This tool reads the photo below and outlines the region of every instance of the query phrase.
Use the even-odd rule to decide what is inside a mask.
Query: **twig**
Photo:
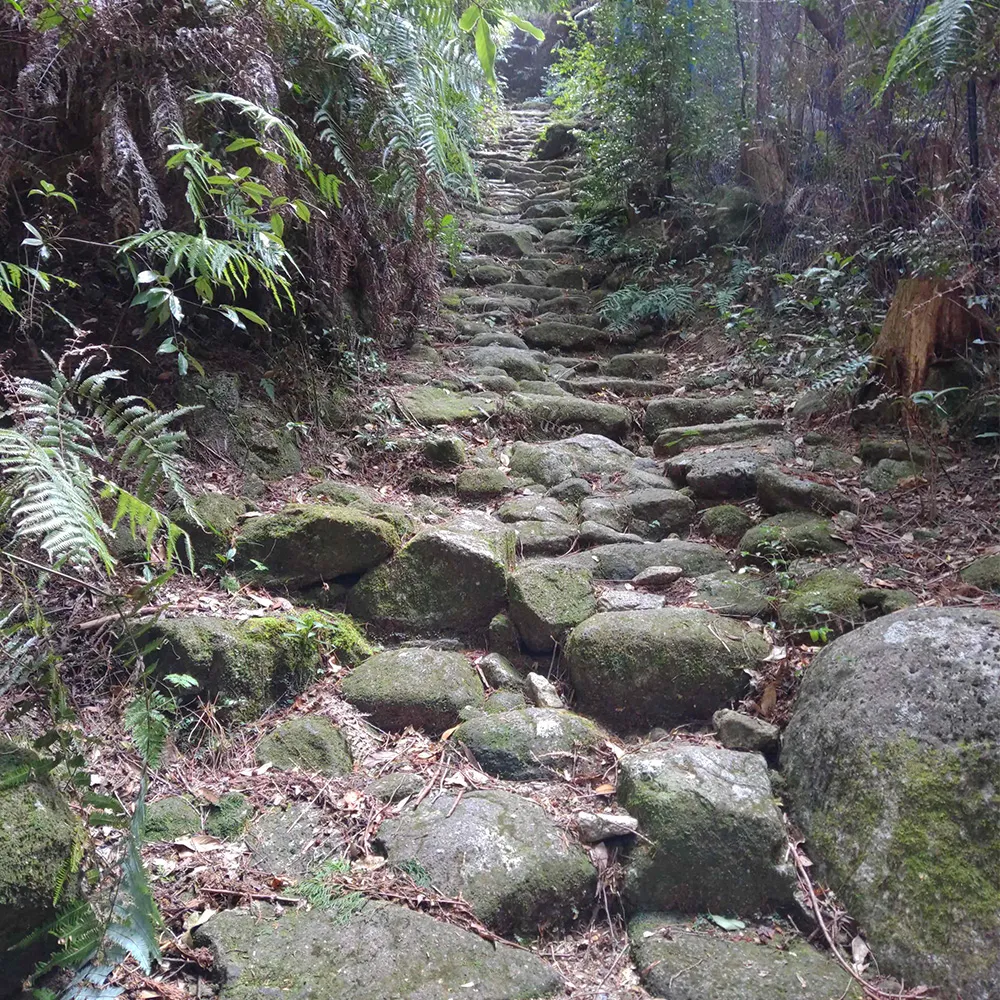
[[[793,839],[789,838],[789,847],[801,884],[805,888],[812,910],[826,942],[832,954],[838,963],[861,987],[865,995],[873,1000],[917,1000],[928,995],[926,990],[895,993],[888,993],[877,988],[862,978],[851,963],[841,954],[826,923],[803,857]]]

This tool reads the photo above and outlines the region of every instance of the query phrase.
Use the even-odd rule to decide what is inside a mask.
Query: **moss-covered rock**
[[[806,834],[812,859],[865,931],[882,969],[913,982],[931,982],[968,1000],[994,998],[1000,981],[1000,811],[995,792],[1000,785],[1000,613],[976,609],[922,608],[894,613],[838,638],[818,654],[806,672],[783,743],[782,759],[793,817]]]
[[[532,520],[514,522],[518,552],[522,557],[563,555],[571,549],[579,536],[577,526],[550,521]]]
[[[678,1000],[862,1000],[861,989],[840,965],[799,938],[775,940],[765,946],[744,934],[724,934],[716,929],[711,933],[676,914],[652,913],[641,915],[630,921],[628,930],[633,960],[643,982],[651,994]]]
[[[513,393],[507,397],[507,407],[513,411],[516,417],[524,419],[533,426],[544,428],[570,426],[581,429],[584,433],[602,435],[610,439],[619,440],[625,436],[631,424],[630,412],[623,406],[577,397],[567,394],[559,396]]]
[[[345,698],[362,711],[369,714],[374,724],[385,730],[400,731],[409,726],[439,732],[459,722],[459,711],[467,705],[481,706],[485,696],[482,684],[467,658],[460,653],[419,647],[402,647],[377,654],[359,666],[343,681],[342,690]]]
[[[147,807],[144,834],[145,839],[150,842],[170,841],[178,837],[199,833],[202,828],[202,818],[199,809],[185,796],[169,796],[150,803]]]
[[[685,575],[693,576],[727,568],[726,553],[710,545],[680,540],[664,540],[656,543],[637,544],[633,542],[619,542],[602,545],[564,558],[562,562],[591,569],[596,579],[617,580],[632,580],[640,572],[655,566],[676,566],[682,569]]]
[[[960,576],[964,582],[985,591],[1000,593],[1000,555],[981,556],[974,560],[961,571]]]
[[[459,423],[482,418],[495,412],[497,405],[497,397],[490,393],[473,393],[453,392],[447,389],[421,385],[399,394],[398,400],[406,415],[423,426],[430,427],[443,424]]]
[[[299,589],[340,576],[365,572],[387,559],[399,547],[400,539],[394,528],[385,522],[346,507],[313,504],[309,505],[290,505],[277,514],[265,515],[251,519],[240,533],[237,545],[237,564],[239,568],[261,574],[268,580]],[[256,563],[266,565],[266,571],[257,570]]]
[[[428,460],[437,464],[448,466],[458,466],[463,465],[466,459],[466,451],[464,441],[457,436],[439,435],[428,439],[424,442],[423,451]]]
[[[870,488],[876,493],[889,492],[897,488],[903,480],[919,475],[920,469],[914,462],[883,458],[862,477],[862,483]]]
[[[778,748],[780,733],[779,728],[763,719],[728,709],[722,709],[714,714],[712,721],[717,733],[717,738],[724,747],[731,750],[769,754]]]
[[[830,520],[802,512],[788,512],[773,516],[748,530],[741,539],[739,548],[745,554],[766,560],[777,559],[786,559],[797,556],[814,556],[830,554],[845,550],[847,546],[841,539],[833,535],[833,526]]]
[[[324,480],[309,488],[308,492],[311,496],[323,499],[334,505],[350,507],[374,519],[383,521],[392,526],[401,538],[408,537],[416,530],[417,523],[411,512],[398,505],[384,502],[378,492],[372,488],[345,483],[335,480]]]
[[[220,981],[220,1000],[254,1000],[277,993],[291,997],[322,997],[327,1000],[423,1000],[470,995],[478,1000],[534,1000],[562,990],[562,976],[535,955],[502,944],[496,945],[467,930],[401,906],[371,901],[347,916],[335,911],[290,909],[275,921],[247,911],[229,910],[216,915],[193,931],[195,946],[210,948]]]
[[[554,928],[569,924],[591,903],[596,883],[596,870],[580,847],[568,844],[562,831],[541,807],[527,799],[501,790],[482,790],[458,796],[432,796],[398,818],[385,820],[377,836],[391,863],[414,859],[426,870],[433,885],[447,895],[464,899],[481,921],[499,933],[536,934],[541,923]]]
[[[618,730],[629,732],[709,718],[713,712],[744,692],[748,674],[771,649],[760,634],[733,620],[709,612],[682,608],[666,608],[657,610],[612,612],[595,615],[572,630],[565,647],[564,664],[577,695],[577,706]]]
[[[762,510],[769,514],[803,510],[831,516],[840,511],[853,511],[856,505],[852,499],[835,488],[822,483],[795,477],[782,472],[775,466],[765,466],[757,471],[757,494]]]
[[[367,793],[387,802],[397,802],[417,794],[424,788],[426,782],[423,776],[415,772],[391,772],[374,779],[367,787]]]
[[[488,714],[496,714],[523,709],[528,707],[525,697],[520,691],[508,690],[502,690],[494,692],[487,699],[482,709]]]
[[[668,535],[686,532],[694,518],[696,509],[694,502],[687,495],[675,490],[655,488],[647,488],[628,493],[622,499],[629,512],[629,531],[654,541],[664,540]]]
[[[536,653],[550,652],[561,642],[568,631],[595,613],[596,605],[591,573],[586,569],[545,563],[525,565],[510,576],[508,586],[509,612],[525,648]]]
[[[511,472],[551,487],[571,478],[590,475],[608,476],[628,471],[635,459],[634,454],[623,446],[599,434],[582,434],[561,440],[541,443],[515,442],[512,447],[510,461]]]
[[[81,864],[86,835],[84,829],[50,779],[41,777],[33,770],[37,762],[37,756],[0,737],[0,920],[0,997],[19,995],[21,982],[53,947],[56,941],[47,934],[27,948],[9,951],[31,933],[47,925],[57,914],[56,897],[61,905],[70,905],[81,897]]]
[[[501,496],[511,491],[513,485],[507,475],[500,468],[478,468],[464,470],[458,474],[455,484],[456,492],[460,498],[470,500],[486,500]]]
[[[601,730],[589,720],[564,710],[539,708],[528,708],[483,716],[462,723],[451,739],[467,746],[483,769],[498,777],[521,781],[551,778],[553,772],[572,760],[575,753],[599,743],[604,738]]]
[[[720,396],[664,396],[651,399],[646,410],[644,422],[644,432],[648,440],[652,441],[667,428],[720,423],[733,419],[739,415],[750,416],[756,411],[756,405],[752,393],[730,393]],[[644,355],[633,355],[629,357],[647,357]]]
[[[351,773],[353,762],[349,747],[338,727],[325,717],[313,713],[286,719],[260,741],[256,753],[259,762],[271,764],[279,770],[299,769],[328,776]]]
[[[625,889],[626,903],[631,911],[666,910],[749,914],[791,904],[795,882],[793,869],[783,861],[787,845],[783,819],[773,800],[766,764],[760,755],[688,744],[678,744],[627,755],[619,763],[618,801],[639,821],[644,839],[629,858]]]
[[[207,833],[221,839],[232,839],[242,835],[253,815],[253,806],[248,797],[239,792],[230,792],[220,798],[218,802],[211,807],[205,820],[204,827]]]
[[[703,512],[699,526],[703,534],[726,545],[735,545],[739,540],[752,525],[753,521],[743,509],[734,505],[719,505],[707,509]]]
[[[720,614],[735,618],[768,618],[772,609],[772,599],[768,594],[765,582],[760,574],[752,571],[734,573],[727,568],[716,572],[699,576],[694,581],[694,599]]]
[[[209,493],[195,499],[192,505],[200,526],[183,507],[171,512],[171,518],[176,525],[186,531],[190,539],[197,566],[208,564],[217,569],[222,565],[215,555],[225,553],[230,547],[242,516],[249,508],[245,500],[214,493]]]
[[[837,632],[845,631],[864,622],[866,615],[860,601],[861,596],[868,589],[862,580],[854,573],[839,569],[824,569],[809,576],[792,588],[779,606],[779,614],[785,627],[799,630],[827,626]]]
[[[348,610],[363,621],[371,622],[384,631],[420,636],[481,633],[505,604],[507,571],[514,565],[515,537],[513,530],[485,516],[468,514],[454,519],[441,526],[422,530],[390,560],[365,575],[348,596]]]
[[[198,692],[202,697],[216,698],[223,717],[236,721],[251,721],[259,717],[266,707],[299,692],[314,678],[320,662],[319,652],[315,642],[304,636],[294,621],[281,617],[256,618],[241,622],[208,616],[198,615],[171,619],[161,619],[149,627],[144,640],[160,642],[160,647],[149,657],[159,677],[169,674],[189,674],[199,682]]]

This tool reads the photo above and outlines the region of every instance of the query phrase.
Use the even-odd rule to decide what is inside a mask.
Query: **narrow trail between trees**
[[[819,839],[840,809],[863,838],[871,795],[894,796],[867,773],[856,789],[848,780],[865,767],[855,736],[905,728],[885,705],[898,691],[894,677],[816,679],[780,742],[802,674],[823,645],[867,664],[872,651],[930,643],[906,675],[924,670],[946,628],[972,651],[991,641],[983,591],[958,575],[950,553],[976,538],[995,485],[990,468],[969,463],[934,478],[949,459],[916,444],[809,426],[788,412],[794,387],[777,376],[748,385],[723,345],[609,326],[601,311],[610,269],[581,245],[573,219],[582,169],[573,155],[540,147],[548,110],[523,106],[479,160],[484,198],[461,212],[466,245],[423,340],[393,357],[386,381],[369,388],[396,416],[366,433],[386,436],[360,464],[339,460],[271,484],[253,500],[206,494],[206,515],[235,536],[233,568],[246,582],[235,593],[178,584],[175,606],[151,627],[159,673],[196,676],[208,701],[151,785],[147,855],[158,901],[177,942],[166,949],[167,985],[185,980],[235,1000],[282,990],[292,997],[529,1000],[540,997],[747,1000],[861,998],[862,988],[824,946],[827,938],[862,969],[868,949],[841,901],[819,887],[811,900],[797,875],[784,802],[791,795]],[[915,933],[928,911],[917,880],[909,910],[891,926],[884,903],[848,889],[874,957],[917,967],[931,984],[936,967],[908,957],[895,932]],[[932,489],[952,504],[944,531],[919,526]],[[953,694],[919,684],[911,702],[930,714]],[[345,618],[308,619],[306,607],[347,612],[382,649],[376,653]],[[201,560],[210,560],[219,538],[192,532]],[[304,628],[335,651],[321,662],[302,637]],[[107,784],[127,783],[125,761],[106,761]],[[895,743],[875,763],[891,773]],[[901,984],[871,978],[890,994]]]

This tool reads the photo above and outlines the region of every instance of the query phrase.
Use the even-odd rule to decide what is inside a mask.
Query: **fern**
[[[938,0],[928,6],[892,52],[883,78],[875,95],[876,103],[880,102],[888,87],[908,78],[926,86],[941,81],[961,67],[968,59],[973,49],[980,13],[974,0]]]
[[[48,385],[26,377],[10,378],[10,408],[5,414],[15,426],[0,429],[0,470],[11,478],[8,507],[16,541],[36,541],[54,564],[99,565],[109,572],[115,564],[105,540],[123,517],[127,517],[134,533],[137,526],[147,529],[147,554],[157,532],[166,536],[169,558],[175,558],[182,533],[150,505],[160,486],[168,483],[197,522],[177,464],[177,450],[185,435],[169,427],[176,419],[197,409],[185,406],[163,414],[138,396],[108,397],[108,387],[123,380],[124,372],[106,369],[90,372],[104,352],[87,349],[73,371],[63,370],[80,352],[68,352],[59,365],[46,355],[54,373]],[[102,462],[137,480],[135,491],[127,490],[96,471]],[[117,511],[111,528],[106,524],[96,503],[101,496],[117,499]],[[93,431],[101,432],[103,450]]]
[[[843,385],[850,385],[860,380],[863,374],[873,362],[873,357],[869,354],[863,354],[846,360],[816,379],[809,387],[810,391],[826,390]]]
[[[170,721],[166,713],[176,709],[176,704],[173,698],[156,691],[150,691],[147,695],[138,697],[125,709],[124,723],[135,743],[143,762],[149,767],[155,769],[160,763],[170,727]]]
[[[689,285],[674,282],[663,284],[648,292],[635,285],[628,285],[606,297],[601,304],[601,316],[617,331],[647,320],[657,318],[667,325],[689,317],[695,312],[694,291]]]
[[[39,616],[28,617],[22,604],[5,612],[0,608],[0,698],[51,660],[51,655],[45,640],[45,621]],[[0,789],[4,781],[0,776]]]

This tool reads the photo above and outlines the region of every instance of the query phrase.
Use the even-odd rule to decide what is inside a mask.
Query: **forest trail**
[[[999,616],[982,608],[998,556],[955,570],[995,499],[991,470],[918,444],[805,421],[794,380],[753,368],[725,345],[633,324],[616,327],[605,305],[610,289],[628,280],[583,246],[574,217],[583,169],[574,153],[559,149],[546,107],[512,108],[506,130],[476,154],[483,197],[458,211],[464,241],[434,317],[359,395],[343,437],[318,441],[309,471],[278,476],[280,434],[250,423],[275,474],[266,484],[219,452],[238,419],[234,374],[189,379],[205,409],[188,422],[195,447],[226,461],[206,470],[198,510],[232,545],[188,522],[203,575],[169,580],[143,640],[160,643],[149,659],[154,678],[192,676],[199,687],[162,767],[151,773],[144,856],[167,927],[164,975],[122,974],[135,995],[239,1000],[275,991],[334,999],[635,1000],[676,996],[691,1000],[862,1000],[852,966],[871,953],[915,982],[973,983],[966,998],[986,1000],[964,963],[997,907],[976,899],[969,938],[942,959],[923,937],[965,903],[941,891],[955,863],[980,865],[974,852],[894,870],[881,854],[870,886],[852,883],[858,845],[897,824],[948,841],[966,787],[939,758],[921,757],[914,772],[908,712],[965,755],[980,714],[977,680],[1000,642]],[[102,787],[125,800],[138,789],[136,757],[114,750],[94,761]],[[125,744],[113,696],[79,686],[74,695]],[[818,843],[843,888],[838,897],[812,885],[806,852]],[[74,609],[81,635],[100,637],[114,617]],[[785,812],[812,824],[806,848]],[[903,995],[868,964],[868,981]],[[945,497],[944,526],[924,526]],[[907,907],[882,888],[897,885]]]

